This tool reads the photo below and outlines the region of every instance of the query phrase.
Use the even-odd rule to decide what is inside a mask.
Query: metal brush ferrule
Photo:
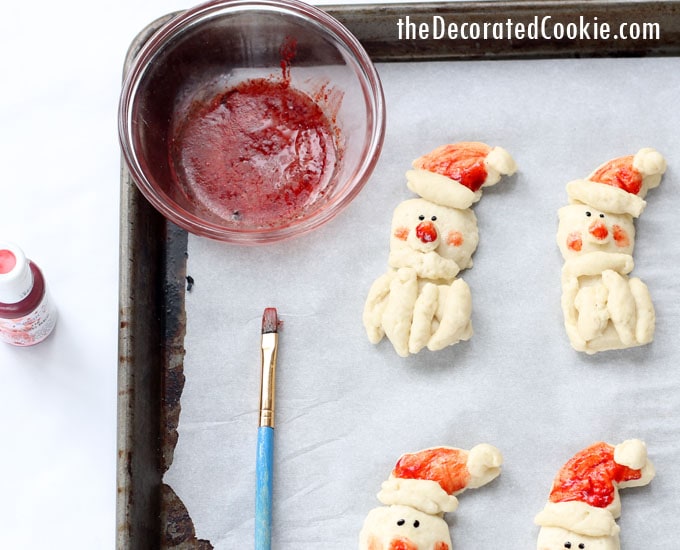
[[[261,340],[261,363],[262,367],[261,382],[259,427],[274,427],[275,391],[276,379],[275,374],[276,368],[278,337],[276,332],[262,334]]]

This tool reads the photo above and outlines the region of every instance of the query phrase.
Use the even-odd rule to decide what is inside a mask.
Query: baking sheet
[[[674,267],[680,259],[680,226],[676,222],[680,194],[677,97],[680,87],[677,58],[643,59],[533,60],[378,64],[388,107],[387,135],[381,159],[368,185],[346,211],[326,226],[306,237],[258,248],[237,247],[189,236],[187,271],[195,283],[186,295],[185,384],[174,462],[164,479],[180,496],[193,520],[197,534],[218,549],[250,548],[253,534],[254,477],[259,375],[259,334],[263,308],[277,307],[282,322],[278,368],[274,530],[275,548],[345,549],[355,547],[364,516],[379,503],[375,495],[401,453],[441,444],[468,448],[482,441],[496,445],[506,458],[502,475],[489,486],[462,494],[458,511],[447,516],[455,549],[534,548],[537,531],[532,518],[544,506],[554,474],[573,453],[600,439],[615,443],[634,436],[646,441],[659,474],[649,487],[623,490],[622,548],[675,549],[674,524],[680,509],[678,460],[680,435],[680,347],[676,341],[680,310],[680,289]],[[481,237],[472,268],[461,273],[473,292],[473,339],[436,353],[424,351],[407,359],[399,358],[386,340],[375,347],[368,342],[360,318],[370,283],[386,270],[391,213],[399,202],[412,197],[403,178],[411,160],[443,143],[474,139],[505,147],[519,163],[519,173],[487,190],[475,208]],[[559,301],[562,260],[555,242],[558,209],[567,202],[565,183],[586,175],[609,158],[632,153],[649,145],[665,154],[669,167],[661,186],[648,194],[648,208],[637,222],[636,274],[649,286],[658,316],[655,341],[650,346],[589,356],[571,350],[564,331]]]

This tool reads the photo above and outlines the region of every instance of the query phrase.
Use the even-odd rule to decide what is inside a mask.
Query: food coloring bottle
[[[56,311],[48,295],[44,278],[41,271],[36,264],[26,258],[22,250],[14,244],[0,241],[0,340],[18,346],[30,346],[43,341],[52,331],[56,322]]]

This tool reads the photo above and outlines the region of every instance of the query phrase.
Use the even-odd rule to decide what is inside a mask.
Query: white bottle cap
[[[31,292],[33,285],[33,277],[28,260],[21,249],[17,246],[11,243],[4,241],[0,241],[0,303],[11,304],[17,303],[21,301]]]

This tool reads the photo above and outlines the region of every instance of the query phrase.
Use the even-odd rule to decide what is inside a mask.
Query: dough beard
[[[460,271],[472,267],[472,257],[479,240],[477,221],[471,206],[481,198],[481,187],[495,185],[503,175],[512,175],[517,168],[510,155],[504,149],[475,142],[464,142],[440,147],[413,162],[413,169],[406,173],[407,187],[421,197],[403,201],[395,210],[391,226],[390,249],[387,272],[376,280],[370,288],[363,312],[363,322],[370,342],[377,344],[386,335],[399,356],[405,357],[426,348],[436,351],[470,338],[473,332],[471,322],[472,302],[470,289],[463,279],[457,278]]]
[[[632,156],[618,158],[604,164],[586,179],[574,181],[566,186],[571,204],[560,209],[557,242],[565,261],[561,276],[562,294],[561,302],[566,331],[573,348],[590,354],[607,350],[627,348],[647,344],[653,340],[655,325],[655,311],[647,286],[638,278],[628,277],[634,266],[633,255],[635,232],[634,219],[641,214],[646,204],[644,198],[648,190],[658,186],[666,167],[665,160],[657,151],[647,148]]]
[[[452,546],[448,523],[443,519],[444,513],[456,511],[458,504],[456,496],[468,489],[481,487],[496,478],[500,473],[502,457],[497,448],[487,444],[479,444],[469,451],[450,447],[441,447],[422,450],[416,453],[403,455],[378,494],[378,498],[384,506],[370,510],[359,536],[359,550],[392,550],[397,548],[407,550],[451,550]]]

